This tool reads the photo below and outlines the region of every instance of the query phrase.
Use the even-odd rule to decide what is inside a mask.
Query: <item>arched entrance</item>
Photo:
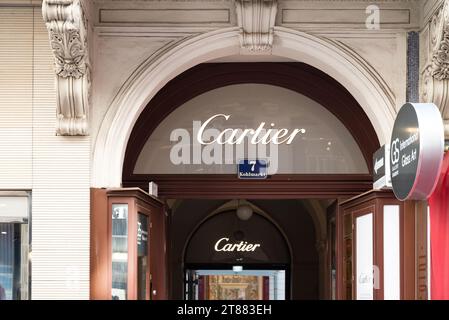
[[[165,198],[231,197],[238,198],[265,198],[273,196],[275,186],[286,185],[276,196],[286,198],[320,198],[339,195],[346,196],[358,194],[371,188],[372,155],[380,146],[374,129],[370,121],[358,103],[343,86],[324,73],[306,64],[294,63],[226,63],[224,64],[205,64],[192,68],[170,82],[153,98],[142,113],[133,129],[127,146],[123,168],[122,185],[126,187],[140,187],[145,189],[149,181],[156,181],[159,185],[159,194]],[[320,170],[313,172],[308,169],[296,172],[283,173],[273,176],[262,184],[258,183],[257,190],[249,186],[251,181],[240,181],[235,175],[222,174],[218,176],[190,174],[175,175],[157,172],[149,174],[136,171],[136,164],[154,130],[172,113],[187,102],[212,90],[239,84],[266,84],[287,89],[305,96],[326,109],[348,130],[349,136],[341,139],[354,139],[355,143],[360,151],[367,169],[361,169],[345,171],[333,170],[324,172]],[[349,158],[358,156],[349,151],[345,154]],[[316,135],[315,139],[325,139]]]
[[[131,134],[127,148],[122,179],[124,187],[139,187],[145,190],[150,180],[159,185],[159,197],[166,201],[194,199],[202,203],[235,199],[270,201],[284,199],[274,209],[284,207],[284,211],[289,211],[287,204],[303,199],[302,207],[310,207],[310,199],[316,199],[317,210],[312,210],[314,216],[311,221],[327,221],[326,210],[337,199],[348,198],[371,189],[372,155],[379,145],[374,128],[361,107],[346,89],[326,74],[308,65],[300,63],[209,63],[192,68],[169,82],[149,103],[140,116]],[[279,158],[287,161],[281,161],[278,174],[271,175],[265,180],[240,180],[235,174],[234,161],[230,167],[213,162],[211,166],[174,163],[171,158],[174,143],[194,148],[191,140],[185,143],[170,139],[179,128],[188,134],[193,120],[205,121],[210,115],[225,112],[237,119],[237,123],[226,122],[231,127],[251,128],[256,123],[270,120],[289,129],[305,124],[308,134],[292,143],[290,147],[280,146]],[[312,262],[301,262],[292,269],[301,269],[303,275],[310,271],[313,276],[305,277],[302,281],[291,279],[287,287],[300,286],[293,297],[299,299],[312,299],[326,296],[329,289],[328,280],[330,272],[326,268],[328,259],[326,225],[316,231],[312,222],[308,226],[315,231],[307,249],[318,258]],[[175,275],[184,262],[172,252],[173,258],[169,271],[172,297],[180,298],[182,279]],[[176,219],[169,212],[169,235],[167,241],[174,241]],[[189,218],[183,221],[183,227],[192,222]],[[306,284],[308,279],[315,279],[313,283]],[[192,156],[188,150],[188,162]],[[296,212],[291,212],[292,221]],[[174,212],[169,203],[169,211]]]
[[[213,214],[205,219],[193,232],[186,245],[184,255],[185,285],[185,298],[196,300],[218,300],[231,299],[254,300],[282,300],[290,296],[290,280],[291,266],[290,247],[283,235],[270,218],[256,212],[246,216],[241,216],[234,210],[230,210]],[[244,208],[251,208],[248,204]],[[259,230],[264,230],[263,234]]]
[[[304,60],[329,72],[323,72],[311,65],[302,63],[211,63],[198,65],[176,76],[180,68],[184,70],[199,59],[193,58],[180,67],[179,61],[186,61],[187,55],[178,61],[170,60],[179,54],[173,50],[171,58],[154,65],[146,64],[130,81],[114,102],[98,136],[94,154],[94,186],[108,186],[139,187],[146,190],[150,180],[159,184],[159,195],[167,204],[168,213],[172,210],[170,201],[180,199],[192,199],[200,201],[215,200],[246,199],[296,201],[302,199],[316,199],[321,212],[336,215],[328,210],[337,199],[348,198],[371,189],[372,155],[379,146],[379,140],[384,141],[387,135],[381,132],[380,119],[390,123],[393,112],[389,106],[390,100],[375,79],[367,80],[369,72],[362,72],[366,66],[353,67],[359,63],[346,56],[352,62],[348,64],[340,59],[347,54],[334,47],[310,36],[280,29],[276,32],[282,42],[272,51],[291,58],[302,56]],[[150,173],[136,171],[136,166],[148,140],[169,117],[191,101],[215,90],[240,85],[264,85],[287,90],[308,99],[331,115],[347,132],[358,152],[345,154],[348,159],[352,157],[362,160],[365,170],[319,171],[311,173],[307,168],[274,175],[263,181],[241,181],[233,174],[184,174],[178,175],[154,172]],[[319,257],[320,264],[327,265],[329,260],[326,232],[320,231],[320,237],[313,236],[313,243],[309,246]],[[235,32],[231,30],[225,34],[229,42],[223,43],[230,51],[218,53],[210,58],[235,54]],[[317,49],[316,45],[329,54],[334,48],[333,57],[335,64],[325,66],[318,59],[322,52],[313,57],[312,51]],[[169,288],[173,282],[183,283],[171,277],[173,268],[179,268],[179,263],[171,261],[167,269]],[[298,52],[298,42],[293,46],[295,37],[308,44],[304,49],[307,55]],[[318,297],[318,285],[311,287],[311,293],[298,298]],[[186,50],[196,47],[198,43],[191,42],[182,44]],[[170,213],[167,214],[168,235],[165,241],[170,242]],[[310,265],[301,267],[319,272],[320,265]],[[313,220],[326,221],[330,217],[325,215]],[[178,297],[179,291],[172,291],[168,297]],[[326,287],[328,281],[324,276],[320,280]],[[121,168],[121,178],[117,178],[117,168]],[[169,74],[168,70],[178,70],[173,74]],[[215,33],[218,38],[226,33]],[[325,274],[330,274],[329,270],[323,270]],[[173,65],[166,65],[169,59]],[[319,297],[327,297],[323,292]],[[129,107],[134,104],[135,110]],[[375,112],[376,108],[383,112]]]
[[[142,111],[148,103],[165,84],[184,71],[200,63],[223,57],[239,54],[239,28],[230,28],[215,31],[195,37],[181,40],[175,43],[171,43],[149,58],[137,68],[122,87],[111,104],[97,135],[93,154],[92,187],[120,187],[125,154],[132,129]],[[307,63],[328,74],[346,88],[363,109],[370,120],[381,143],[388,140],[395,113],[394,98],[381,79],[363,59],[336,43],[300,32],[280,27],[275,27],[275,39],[271,54]]]

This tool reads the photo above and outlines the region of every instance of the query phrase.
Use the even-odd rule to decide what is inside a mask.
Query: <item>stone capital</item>
[[[246,50],[250,53],[266,52],[271,50],[273,42],[274,28],[277,10],[277,0],[236,0],[235,2],[237,15],[237,20],[240,31],[240,42],[242,49]]]
[[[48,30],[51,48],[55,59],[55,69],[57,96],[57,116],[56,133],[60,135],[75,136],[88,134],[88,119],[90,91],[90,69],[88,49],[87,24],[82,5],[81,0],[43,0],[42,7],[42,14]]]
[[[440,110],[445,123],[445,135],[447,140],[449,137],[449,47],[449,1],[445,0],[427,23],[425,30],[424,36],[428,38],[423,42],[428,42],[429,44],[422,66],[421,75],[420,98],[421,102],[431,102],[436,104]]]

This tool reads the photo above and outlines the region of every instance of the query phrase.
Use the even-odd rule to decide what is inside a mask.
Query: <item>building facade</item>
[[[430,226],[426,203],[396,200],[390,190],[373,190],[373,153],[389,141],[396,115],[405,102],[433,102],[439,107],[447,133],[449,114],[449,83],[447,43],[449,0],[352,1],[260,0],[149,1],[71,0],[1,0],[0,7],[0,211],[1,240],[0,281],[6,299],[402,299],[428,299],[430,295]],[[257,158],[270,162],[266,180],[237,177],[237,162]],[[149,195],[149,182],[157,184],[158,191]]]

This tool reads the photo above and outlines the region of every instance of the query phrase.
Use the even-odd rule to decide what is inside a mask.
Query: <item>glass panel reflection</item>
[[[28,224],[24,223],[0,223],[0,300],[27,300],[28,298],[29,277],[28,272],[28,257],[29,253],[28,236]]]
[[[356,141],[342,122],[328,110],[320,104],[304,95],[281,87],[263,84],[237,84],[223,87],[204,93],[188,101],[168,115],[153,132],[139,155],[135,168],[134,174],[234,174],[239,159],[248,158],[266,158],[271,161],[269,170],[277,167],[277,174],[342,174],[369,173],[362,153]],[[307,133],[296,136],[290,144],[266,145],[259,144],[256,152],[249,141],[255,136],[249,133],[238,145],[223,145],[215,142],[208,146],[214,151],[213,162],[204,157],[206,150],[195,138],[197,130],[211,117],[223,113],[229,115],[229,119],[219,118],[213,120],[204,132],[215,141],[219,134],[227,129],[256,130],[264,122],[267,130],[272,122],[275,130],[287,129],[290,134],[296,129],[305,129]],[[198,157],[191,157],[194,152],[199,152]]]
[[[148,277],[148,217],[140,213],[138,216],[137,240],[138,252],[138,300],[146,300]]]
[[[127,279],[128,271],[127,273],[128,263],[128,204],[113,204],[112,207],[112,300],[127,300]]]
[[[356,267],[356,300],[373,300],[374,281],[377,280],[374,278],[373,251],[373,214],[371,213],[356,218],[356,259],[355,263]]]
[[[30,263],[29,259],[30,255],[29,230],[29,199],[27,193],[17,192],[22,195],[11,195],[11,192],[7,192],[6,196],[0,195],[0,300],[29,300],[30,275],[29,272]]]

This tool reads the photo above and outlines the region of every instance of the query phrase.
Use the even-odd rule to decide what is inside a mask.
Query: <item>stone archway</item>
[[[238,28],[233,27],[219,30],[188,38],[164,47],[141,64],[127,80],[111,104],[99,130],[93,152],[92,187],[117,187],[121,186],[123,164],[127,143],[134,125],[144,108],[160,89],[172,79],[186,70],[201,63],[241,53]],[[271,55],[283,57],[306,63],[330,75],[347,89],[362,107],[373,125],[381,144],[388,140],[395,114],[394,101],[389,91],[380,76],[359,56],[335,42],[297,31],[281,27],[274,27],[274,40]]]

